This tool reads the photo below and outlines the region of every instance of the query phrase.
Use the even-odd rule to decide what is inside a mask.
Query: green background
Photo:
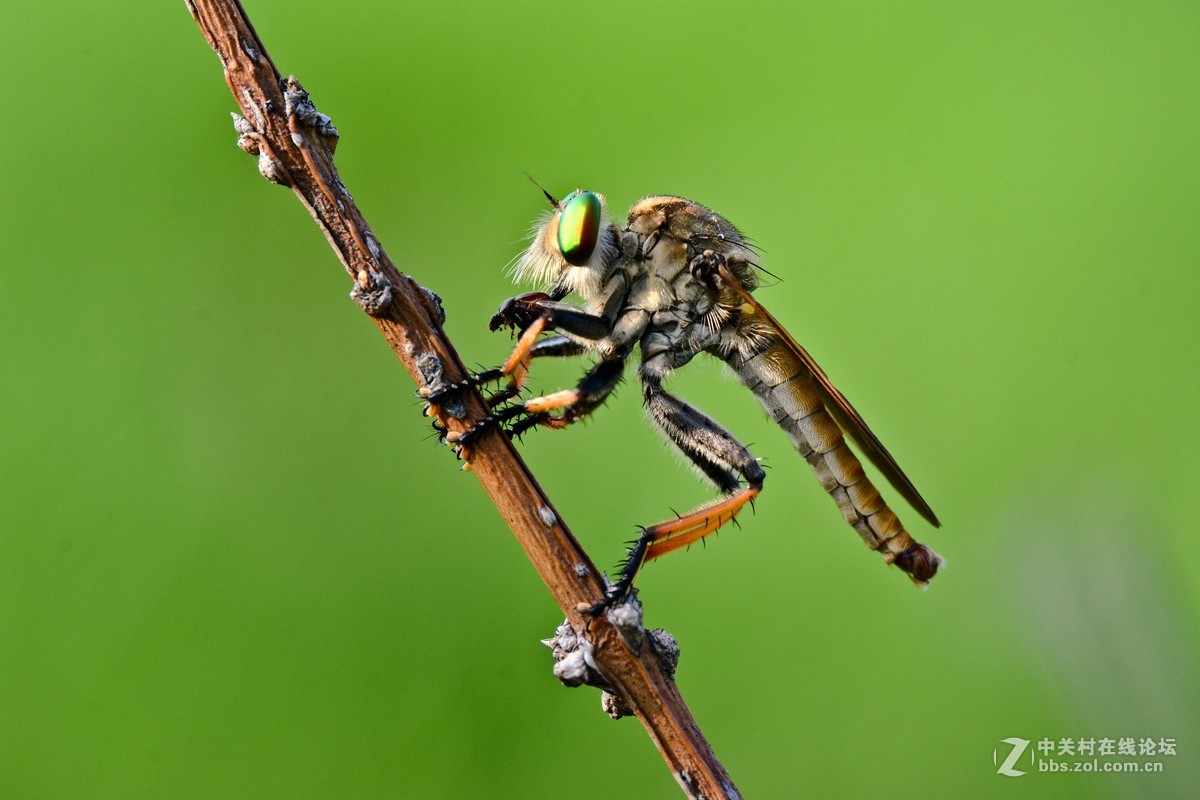
[[[678,683],[745,797],[1182,796],[1200,780],[1200,576],[1196,546],[1200,219],[1200,9],[1193,3],[776,3],[733,11],[727,3],[418,5],[246,0],[253,21],[283,73],[295,73],[340,128],[339,170],[394,261],[445,298],[449,333],[470,363],[497,364],[510,345],[484,323],[512,287],[504,272],[543,201],[524,170],[561,195],[580,185],[605,193],[617,215],[646,193],[681,193],[721,211],[762,245],[776,281],[758,296],[823,363],[944,519],[937,532],[897,504],[912,532],[949,562],[927,593],[869,553],[751,397],[715,365],[694,364],[672,386],[726,423],[773,467],[755,514],[705,547],[649,567],[641,583],[649,624],[669,628],[683,647]],[[474,478],[431,440],[409,378],[347,294],[350,282],[291,192],[265,183],[234,143],[231,97],[213,56],[181,2],[56,3],[7,8],[0,36],[5,124],[0,204],[0,795],[7,798],[674,797],[679,791],[637,721],[603,717],[596,692],[559,687],[542,639],[562,617]],[[597,564],[614,565],[635,528],[710,497],[642,419],[637,389],[627,385],[589,426],[528,436],[525,456]],[[995,775],[1000,738],[1175,737],[1179,749],[1160,775]],[[541,364],[532,382],[540,390],[571,384],[580,364]]]

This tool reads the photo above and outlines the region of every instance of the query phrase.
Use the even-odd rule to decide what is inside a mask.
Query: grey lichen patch
[[[438,355],[431,353],[422,353],[415,359],[415,363],[422,380],[422,387],[430,392],[436,392],[444,386],[444,367]],[[467,414],[466,408],[460,395],[452,392],[445,397],[438,400],[438,406],[448,415],[456,419],[463,419]]]
[[[255,132],[249,121],[239,114],[231,112],[231,115],[235,129],[241,136]]]
[[[655,653],[658,657],[665,676],[669,681],[673,681],[680,656],[680,649],[676,640],[670,633],[660,628],[648,631],[648,637]]]
[[[616,604],[606,610],[605,617],[616,629],[625,643],[633,653],[640,654],[645,643],[646,633],[643,622],[643,613],[642,604],[636,599],[636,592],[631,592],[628,598],[624,601]]]
[[[258,162],[258,169],[261,175],[270,182],[279,185],[288,186],[290,182],[288,175],[282,164],[270,156],[265,150],[259,153]]]
[[[365,241],[369,251],[374,258],[379,259],[381,253],[381,249],[377,240],[373,234],[369,231],[367,231],[364,236]]]
[[[422,353],[416,359],[416,365],[424,386],[432,390],[439,388],[442,382],[443,368],[441,360],[434,353]]]
[[[425,293],[433,306],[438,319],[438,324],[444,324],[447,317],[444,305],[440,296],[432,290],[422,286],[418,287]]]
[[[239,37],[239,43],[243,51],[251,60],[256,61],[259,59],[259,51],[244,37]]]

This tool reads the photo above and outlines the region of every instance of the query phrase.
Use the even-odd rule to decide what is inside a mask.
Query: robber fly
[[[933,577],[942,561],[931,549],[914,541],[868,479],[843,437],[847,435],[923,518],[938,527],[935,514],[868,426],[807,352],[751,294],[757,285],[755,250],[729,221],[695,202],[674,196],[649,196],[633,206],[623,229],[611,221],[603,195],[579,189],[560,202],[543,189],[551,207],[535,225],[532,243],[517,262],[516,278],[539,282],[550,291],[522,294],[505,301],[490,322],[491,329],[512,328],[522,332],[513,354],[503,366],[471,377],[469,384],[509,378],[509,384],[491,398],[492,415],[463,434],[447,436],[468,459],[471,439],[492,426],[516,436],[536,426],[563,428],[586,417],[601,405],[622,379],[626,363],[636,348],[642,352],[638,375],[648,416],[691,463],[723,493],[718,499],[691,512],[645,528],[629,550],[617,581],[591,610],[594,615],[626,599],[643,564],[699,541],[734,519],[762,490],[765,474],[756,457],[719,423],[663,388],[668,374],[705,352],[727,363],[814,469],[821,484],[866,544],[923,586]],[[531,358],[593,354],[597,360],[575,388],[517,401]],[[562,302],[573,292],[584,300],[583,306]],[[434,404],[443,395],[426,393]]]

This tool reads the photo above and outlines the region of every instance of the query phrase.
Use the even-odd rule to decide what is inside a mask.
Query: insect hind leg
[[[724,492],[724,496],[676,518],[646,527],[629,550],[620,575],[603,600],[588,610],[593,616],[626,599],[641,568],[645,563],[702,540],[736,518],[739,512],[760,494],[766,474],[757,460],[743,444],[716,422],[694,407],[664,391],[658,381],[643,375],[646,406],[651,418],[689,460]]]

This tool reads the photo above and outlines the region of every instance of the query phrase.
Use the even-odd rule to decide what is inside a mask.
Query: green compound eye
[[[560,217],[557,235],[559,248],[565,260],[573,266],[582,266],[588,262],[598,242],[601,212],[601,204],[597,195],[588,191],[581,191],[569,199],[563,206]]]

